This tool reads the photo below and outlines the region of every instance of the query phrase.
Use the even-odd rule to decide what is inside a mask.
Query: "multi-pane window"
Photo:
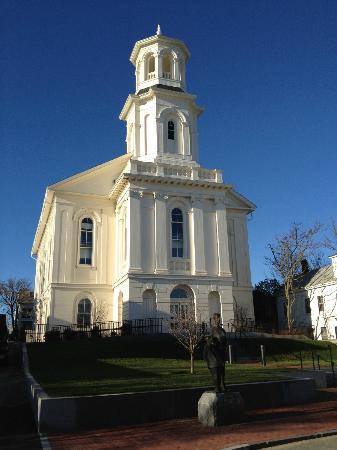
[[[308,315],[309,314],[311,313],[310,298],[305,298],[305,311]]]
[[[177,208],[173,208],[171,215],[171,221],[172,243],[172,257],[183,257],[183,215],[181,210]]]
[[[168,121],[168,139],[170,140],[174,140],[175,138],[175,125],[173,121]]]
[[[170,308],[170,312],[173,319],[180,318],[184,319],[188,317],[189,311],[191,311],[193,307],[192,297],[186,292],[186,290],[178,287],[173,290],[170,295],[170,301],[171,299]]]
[[[93,222],[91,218],[84,218],[81,223],[80,247],[80,264],[92,265],[93,236]]]
[[[323,296],[318,296],[317,298],[318,304],[318,308],[319,312],[324,312],[324,301]]]
[[[91,325],[91,307],[92,309],[91,301],[87,298],[81,300],[78,304],[77,315],[77,326],[80,327],[86,327]]]

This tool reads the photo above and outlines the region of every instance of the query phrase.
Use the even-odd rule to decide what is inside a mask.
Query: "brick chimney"
[[[337,278],[337,254],[330,257],[330,258],[332,262],[333,272],[335,278]]]
[[[305,259],[301,260],[301,262],[302,274],[310,272],[309,271],[309,265],[307,259]]]

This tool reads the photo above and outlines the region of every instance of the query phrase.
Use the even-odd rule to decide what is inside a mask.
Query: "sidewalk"
[[[201,450],[225,449],[243,444],[251,444],[263,441],[268,441],[335,430],[337,435],[337,388],[321,389],[315,403],[271,409],[248,411],[240,423],[214,428],[207,428],[200,425],[196,418],[160,422],[135,426],[128,426],[118,427],[107,430],[100,430],[59,435],[48,435],[49,443],[53,449],[118,449]]]
[[[24,374],[22,370],[22,357],[19,343],[10,343],[9,350],[9,360],[8,364],[2,363],[0,366],[0,449],[12,450],[23,449],[37,450],[41,449],[39,436],[37,434],[29,399],[26,389]]]

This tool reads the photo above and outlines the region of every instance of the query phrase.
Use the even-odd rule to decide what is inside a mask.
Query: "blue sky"
[[[268,253],[266,246],[276,234],[287,231],[294,220],[308,226],[317,220],[325,224],[336,218],[337,120],[337,2],[333,0],[267,0],[175,1],[156,6],[152,1],[60,0],[2,0],[1,5],[1,36],[0,57],[3,67],[0,74],[1,128],[0,140],[1,158],[2,221],[0,279],[10,276],[34,278],[35,264],[30,252],[46,186],[125,153],[125,124],[117,118],[127,96],[135,90],[134,69],[128,59],[135,41],[154,34],[159,22],[164,35],[183,39],[192,54],[187,69],[187,89],[198,96],[197,102],[206,108],[199,122],[200,159],[204,167],[224,169],[224,179],[259,207],[248,222],[253,283],[269,275],[263,259]]]

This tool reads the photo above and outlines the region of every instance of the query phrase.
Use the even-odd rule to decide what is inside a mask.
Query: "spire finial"
[[[157,28],[156,35],[161,35],[162,33],[161,32],[161,28],[159,24],[158,24]]]

